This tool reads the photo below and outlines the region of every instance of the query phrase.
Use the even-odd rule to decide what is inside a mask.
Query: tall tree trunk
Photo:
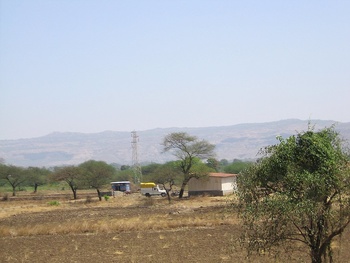
[[[186,185],[183,181],[179,194],[179,198],[182,198],[184,193],[184,189]]]
[[[77,189],[73,184],[69,183],[69,185],[73,193],[73,197],[75,201],[77,198]]]
[[[322,257],[319,252],[320,251],[312,251],[311,253],[311,257],[312,263],[322,263]]]
[[[34,193],[37,193],[38,184],[36,183],[34,183]]]
[[[179,198],[182,198],[184,193],[185,188],[187,184],[191,178],[187,178],[185,179],[184,179],[183,183],[182,183],[179,195]]]
[[[97,193],[98,195],[99,201],[103,201],[102,200],[101,194],[99,189],[97,187],[96,191],[97,189]]]
[[[10,182],[12,181],[7,178],[7,180],[11,186],[12,188],[12,196],[16,196],[16,184],[12,182]]]
[[[166,190],[167,198],[170,205],[171,202],[171,198],[170,194],[171,188],[170,189],[166,189],[165,187],[165,185],[162,186],[164,186],[164,190],[165,188]]]

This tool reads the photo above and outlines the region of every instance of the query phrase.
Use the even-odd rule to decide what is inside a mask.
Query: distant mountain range
[[[316,130],[336,124],[336,129],[345,140],[350,141],[350,123],[338,123],[334,121],[318,120],[304,120],[291,119],[266,123],[251,123],[228,126],[195,128],[160,128],[142,131],[137,131],[138,139],[138,159],[141,164],[150,162],[161,163],[175,159],[170,153],[162,154],[162,140],[167,134],[180,131],[189,133],[216,145],[216,156],[217,160],[226,159],[230,161],[237,159],[255,159],[260,149],[265,146],[277,143],[276,136],[280,135],[286,137],[307,130],[310,122]],[[112,163],[131,165],[132,161],[132,141],[131,132],[105,131],[106,132],[86,134],[82,133],[57,132],[41,137],[28,139],[10,140],[0,140],[0,158],[4,159],[5,163],[20,166],[28,166],[49,167],[63,165],[76,165],[88,160],[101,160]]]

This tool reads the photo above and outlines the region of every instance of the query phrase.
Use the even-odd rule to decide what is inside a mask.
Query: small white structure
[[[237,191],[237,185],[236,180],[237,174],[219,173],[210,173],[208,177],[198,179],[194,178],[191,179],[188,184],[188,192],[189,196],[194,195],[205,195],[205,194],[213,196],[221,196],[233,193]]]
[[[123,192],[127,194],[131,193],[130,185],[130,181],[118,181],[116,182],[111,182],[110,185],[111,183],[112,192],[112,196],[115,196],[115,193],[119,191],[119,192]]]

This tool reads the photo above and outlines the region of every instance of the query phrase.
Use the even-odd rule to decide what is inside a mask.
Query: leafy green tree
[[[253,162],[247,162],[239,160],[235,160],[230,164],[229,164],[223,168],[224,172],[228,173],[237,174],[246,169],[253,164],[251,163]]]
[[[127,169],[129,170],[124,170],[116,171],[116,173],[113,177],[112,180],[115,181],[132,181],[133,177],[133,170],[131,169]]]
[[[56,168],[55,170],[51,175],[51,180],[59,182],[60,181],[65,181],[69,186],[72,191],[74,200],[77,199],[77,193],[78,187],[81,187],[81,183],[82,171],[79,167],[73,166],[68,166],[64,167]]]
[[[98,197],[101,202],[102,198],[100,191],[103,186],[107,184],[109,184],[115,173],[116,172],[114,167],[102,161],[97,161],[91,160],[81,164],[79,167],[84,170],[84,183],[85,185],[90,187],[96,189]]]
[[[154,174],[155,170],[156,170],[163,165],[155,163],[150,163],[152,164],[145,165],[141,167],[142,173],[142,175],[147,177],[147,175],[152,174]]]
[[[0,164],[0,179],[5,181],[12,186],[12,195],[16,197],[16,191],[17,189],[20,185],[25,183],[26,179],[27,179],[25,175],[24,168],[19,167],[10,165],[6,165]]]
[[[158,166],[153,175],[151,175],[150,180],[153,181],[158,184],[162,185],[165,190],[166,190],[169,203],[171,202],[171,195],[172,189],[176,183],[180,178],[181,181],[181,176],[182,174],[176,162],[169,162],[163,165],[159,166]]]
[[[27,183],[28,183],[34,187],[34,193],[36,193],[39,186],[44,184],[47,183],[49,176],[51,172],[48,169],[35,167],[30,167],[25,170],[27,179]]]
[[[121,165],[120,170],[122,171],[131,169],[131,166],[127,165]]]
[[[223,167],[227,166],[229,163],[230,162],[226,159],[221,159],[219,163],[220,166]]]
[[[308,249],[312,263],[320,263],[327,260],[332,262],[332,241],[343,232],[350,222],[350,165],[347,153],[342,144],[339,134],[331,127],[315,132],[313,128],[286,139],[279,138],[279,144],[266,147],[262,152],[262,158],[253,166],[241,174],[238,178],[239,193],[242,207],[242,216],[244,223],[248,251],[267,251],[279,245],[288,244],[288,242],[302,242]]]
[[[213,158],[209,158],[206,163],[207,166],[211,168],[216,172],[219,172],[220,168],[220,163],[217,159]]]
[[[200,173],[194,173],[192,170],[194,165],[198,159],[206,159],[212,157],[214,154],[214,150],[215,146],[204,140],[199,140],[196,136],[192,136],[184,132],[177,132],[166,135],[163,141],[164,153],[170,151],[178,158],[181,171],[182,171],[183,177],[179,198],[183,197],[184,190],[187,184],[191,178],[198,177]]]

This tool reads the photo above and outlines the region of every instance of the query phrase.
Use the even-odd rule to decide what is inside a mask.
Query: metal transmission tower
[[[141,183],[142,179],[142,174],[141,167],[138,161],[138,137],[136,131],[132,131],[131,134],[132,140],[131,145],[132,143],[132,164],[134,175],[134,183],[138,184]]]

